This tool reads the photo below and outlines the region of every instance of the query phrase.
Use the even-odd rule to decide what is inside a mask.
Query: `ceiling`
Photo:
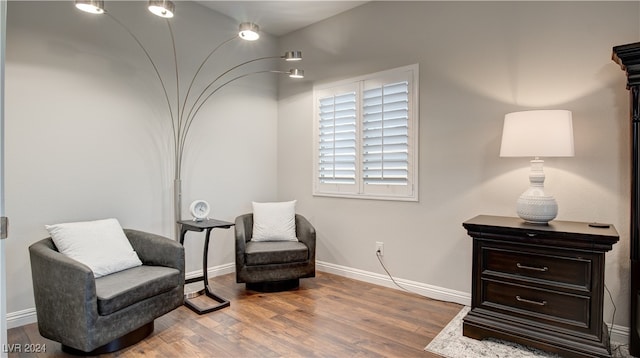
[[[293,1],[229,1],[201,0],[197,2],[220,13],[224,14],[240,22],[250,21],[259,25],[261,30],[272,35],[281,36],[302,28],[368,2],[366,1],[309,1],[305,0]]]

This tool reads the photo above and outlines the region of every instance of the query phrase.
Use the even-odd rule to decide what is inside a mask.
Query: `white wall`
[[[11,221],[10,238],[7,242],[7,309],[10,314],[34,308],[28,250],[30,244],[47,236],[44,224],[115,217],[125,226],[173,237],[171,129],[161,87],[143,53],[125,31],[105,16],[91,16],[75,9],[72,1],[40,2],[10,1],[8,8],[6,75],[6,211]],[[219,92],[202,110],[192,128],[183,170],[183,217],[189,218],[188,205],[194,199],[205,199],[212,205],[212,216],[229,221],[251,209],[251,200],[273,200],[276,196],[276,149],[277,95],[275,74],[260,74],[241,80]],[[172,22],[178,48],[182,93],[198,65],[215,46],[236,34],[238,23],[195,3],[179,2]],[[166,79],[168,92],[175,93],[170,40],[166,24],[146,10],[146,1],[128,2],[107,1],[107,10],[130,28],[146,46]],[[244,60],[277,54],[276,39],[264,34],[260,41],[249,43],[237,40],[223,47],[203,70],[200,90],[221,71]],[[214,231],[209,263],[213,266],[233,263],[233,230]],[[201,269],[203,234],[189,233],[186,245],[187,272]],[[253,70],[273,68],[277,63],[265,61],[249,67]]]
[[[629,325],[628,134],[629,108],[625,74],[611,59],[612,46],[640,41],[640,4],[636,2],[371,2],[281,38],[281,48],[303,43],[305,82],[280,86],[278,134],[278,194],[281,199],[298,198],[298,210],[311,220],[318,232],[318,260],[361,270],[384,274],[374,254],[376,241],[385,242],[385,262],[392,273],[398,278],[463,292],[471,291],[471,240],[460,224],[478,214],[515,216],[515,201],[528,184],[529,163],[527,158],[500,158],[498,153],[504,115],[509,112],[537,108],[567,109],[573,111],[576,157],[546,159],[547,188],[559,202],[558,220],[614,223],[622,238],[607,255],[606,281],[617,306],[615,324],[625,327]],[[313,85],[415,63],[420,65],[420,201],[416,203],[312,197]],[[610,323],[614,307],[606,297],[605,320]]]

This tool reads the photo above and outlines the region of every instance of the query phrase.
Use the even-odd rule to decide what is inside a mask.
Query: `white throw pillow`
[[[296,201],[283,202],[261,203],[253,202],[253,228],[252,241],[298,241],[296,236],[295,225],[295,207]]]
[[[117,219],[106,219],[102,220],[45,225],[59,252],[88,266],[93,272],[96,278],[141,265],[142,263],[131,245]]]

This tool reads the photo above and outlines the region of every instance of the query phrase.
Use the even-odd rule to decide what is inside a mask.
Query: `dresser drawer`
[[[555,255],[552,255],[490,247],[486,246],[482,248],[482,258],[483,274],[494,272],[546,281],[547,284],[556,285],[558,284],[575,286],[580,289],[587,291],[591,291],[591,275],[592,263],[590,259]]]
[[[517,314],[540,322],[544,321],[556,325],[566,325],[576,328],[588,329],[590,320],[590,297],[584,296],[569,294],[509,283],[484,279],[483,284],[483,296],[482,305],[507,311],[511,314]]]

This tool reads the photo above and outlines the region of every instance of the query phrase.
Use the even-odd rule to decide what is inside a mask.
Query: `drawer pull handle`
[[[535,233],[527,233],[525,234],[529,237],[534,237],[538,235]]]
[[[545,306],[547,303],[547,301],[537,301],[525,299],[521,297],[519,295],[515,297],[517,301],[527,303],[541,306]]]
[[[521,269],[532,270],[534,271],[545,272],[549,270],[548,267],[544,266],[545,267],[536,267],[524,265],[517,263],[516,266]]]

